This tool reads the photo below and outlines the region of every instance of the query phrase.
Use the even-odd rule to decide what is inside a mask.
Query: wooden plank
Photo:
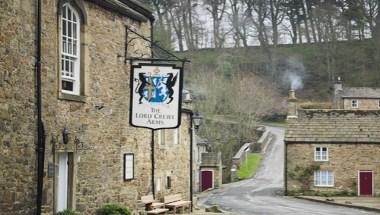
[[[158,214],[167,213],[165,212],[169,211],[169,209],[161,208],[157,208],[159,209],[155,209],[150,211],[146,211],[148,215],[149,214]]]
[[[169,195],[164,197],[164,202],[165,204],[173,202],[182,200],[182,198],[180,194],[175,194],[173,195]]]

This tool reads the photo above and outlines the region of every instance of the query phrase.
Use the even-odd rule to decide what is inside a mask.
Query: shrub
[[[107,204],[109,205],[105,205],[101,208],[97,210],[97,215],[131,215],[131,211],[126,207],[121,205],[111,204]]]
[[[56,214],[57,215],[80,215],[80,213],[78,213],[69,209],[65,209],[64,211],[61,211]]]

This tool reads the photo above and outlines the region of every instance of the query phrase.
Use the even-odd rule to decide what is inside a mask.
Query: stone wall
[[[35,206],[36,184],[36,150],[35,134],[36,128],[34,78],[35,31],[35,22],[34,1],[30,1],[15,0],[13,1],[1,1],[0,4],[0,108],[0,214],[5,215],[19,215],[32,214]]]
[[[358,108],[353,108],[351,107],[351,103],[353,99],[349,99],[345,98],[343,100],[343,105],[344,105],[343,109],[353,110],[357,109],[364,110],[376,110],[380,109],[379,107],[379,103],[380,99],[369,99],[371,98],[365,99],[355,99],[358,100]]]
[[[82,33],[82,39],[81,44],[84,57],[83,67],[84,73],[84,102],[67,100],[59,93],[58,78],[58,60],[57,1],[47,1],[43,6],[43,90],[44,118],[47,137],[46,136],[47,148],[46,165],[50,163],[58,166],[57,159],[60,152],[72,152],[74,156],[73,208],[85,214],[93,214],[96,209],[107,203],[117,203],[124,204],[132,208],[136,208],[136,201],[140,198],[140,194],[150,192],[150,130],[131,128],[128,123],[129,97],[129,65],[124,63],[123,57],[125,49],[125,25],[133,26],[139,33],[150,36],[150,24],[136,22],[87,1],[82,1],[87,15],[87,22]],[[51,197],[46,199],[44,211],[50,214],[56,206],[54,202],[56,195],[57,173],[55,177],[45,178],[45,195]],[[134,153],[135,159],[135,172],[134,179],[129,181],[123,181],[123,153]],[[71,140],[77,139],[78,144],[63,146],[61,133],[64,128],[69,128]],[[149,49],[142,43],[135,46],[140,52],[150,53]],[[133,56],[135,50],[130,50],[129,55]]]
[[[213,182],[214,188],[218,188],[221,187],[223,178],[222,175],[223,174],[222,170],[221,152],[206,152],[208,153],[203,153],[201,154],[201,158],[202,162],[200,166],[200,175],[202,171],[212,171],[213,173]],[[201,186],[201,180],[199,186]]]
[[[43,213],[52,215],[56,207],[58,158],[61,153],[68,152],[72,155],[73,172],[72,193],[69,205],[84,214],[93,214],[96,209],[107,203],[119,203],[137,209],[137,199],[151,192],[151,165],[150,154],[151,130],[129,127],[129,96],[130,66],[124,62],[126,30],[125,24],[147,37],[150,37],[150,23],[134,21],[126,17],[105,9],[89,1],[77,0],[83,4],[87,17],[87,23],[83,26],[81,39],[82,65],[84,92],[79,99],[59,93],[59,44],[57,8],[58,0],[43,1],[42,28],[42,85],[43,119],[45,126],[46,142]],[[35,82],[34,72],[35,50],[35,22],[36,18],[34,1],[15,0],[0,2],[0,42],[0,177],[0,215],[17,215],[34,214],[36,197],[36,151]],[[189,136],[188,132],[189,116],[184,113],[181,131],[182,143],[175,147],[162,151],[156,147],[156,174],[163,174],[168,171],[173,176],[171,193],[182,193],[184,198],[189,196],[188,190],[189,162]],[[136,38],[128,48],[128,56],[150,56],[149,43]],[[134,180],[123,181],[123,153],[134,153]],[[69,144],[63,145],[62,132],[65,127],[69,130]],[[48,174],[48,165],[53,171]]]
[[[161,200],[165,195],[172,194],[181,194],[183,199],[190,200],[190,134],[191,136],[190,123],[191,118],[190,114],[182,112],[182,118],[181,125],[179,129],[180,133],[176,133],[174,129],[165,129],[160,131],[160,135],[163,139],[160,145],[157,142],[155,149],[156,153],[156,168],[155,177],[156,199]],[[175,143],[174,139],[174,135],[178,135],[179,141]],[[168,185],[168,177],[170,177],[170,188],[166,186]],[[158,135],[156,135],[157,139]]]
[[[315,191],[328,192],[342,191],[357,192],[357,186],[358,170],[374,170],[375,193],[380,195],[380,175],[376,173],[380,172],[380,144],[376,144],[344,143],[340,144],[336,143],[332,144],[318,144],[296,143],[288,144],[286,149],[287,151],[287,170],[286,174],[287,180],[287,191],[290,192],[294,191],[296,192],[304,190],[306,189],[301,186],[309,184],[308,188]],[[335,181],[334,182],[334,187],[329,188],[325,187],[314,187],[313,174],[311,170],[308,180],[300,181],[295,179],[295,175],[299,175],[312,169],[311,166],[316,166],[322,170],[329,170],[334,172]],[[328,161],[320,162],[314,161],[314,148],[317,146],[328,147]]]

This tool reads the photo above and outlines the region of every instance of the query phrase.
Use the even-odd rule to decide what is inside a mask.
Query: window
[[[124,154],[124,180],[130,180],[134,179],[134,154],[128,153],[130,154]]]
[[[354,108],[358,108],[358,100],[354,99],[356,100],[351,100],[351,107]]]
[[[324,170],[314,171],[314,184],[315,186],[324,187],[333,187],[334,185],[334,173],[331,171]]]
[[[79,95],[80,93],[80,18],[77,11],[69,4],[64,4],[61,9],[61,24],[60,45],[61,51],[60,60],[61,66],[61,88],[62,92],[70,94]]]
[[[173,143],[175,144],[179,144],[180,142],[180,128],[175,128],[177,129],[173,129]]]
[[[169,176],[167,176],[166,185],[166,189],[171,189],[171,177]]]
[[[157,177],[156,182],[156,192],[162,191],[161,190],[161,178],[159,177]]]
[[[380,100],[378,100],[378,108],[380,108]]]
[[[315,147],[314,160],[317,161],[328,161],[328,148],[326,147]]]
[[[164,146],[165,144],[165,130],[158,130],[157,133],[157,137],[158,145]]]

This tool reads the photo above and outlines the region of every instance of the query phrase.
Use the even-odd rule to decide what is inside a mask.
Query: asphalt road
[[[350,208],[319,203],[283,196],[283,191],[284,179],[283,175],[284,167],[284,144],[283,140],[284,136],[284,129],[280,128],[268,127],[276,136],[276,141],[271,145],[268,148],[263,159],[262,164],[254,178],[234,183],[224,185],[221,189],[216,190],[199,198],[198,203],[205,206],[218,205],[222,210],[236,214],[272,215],[370,215],[379,213],[371,212]]]

